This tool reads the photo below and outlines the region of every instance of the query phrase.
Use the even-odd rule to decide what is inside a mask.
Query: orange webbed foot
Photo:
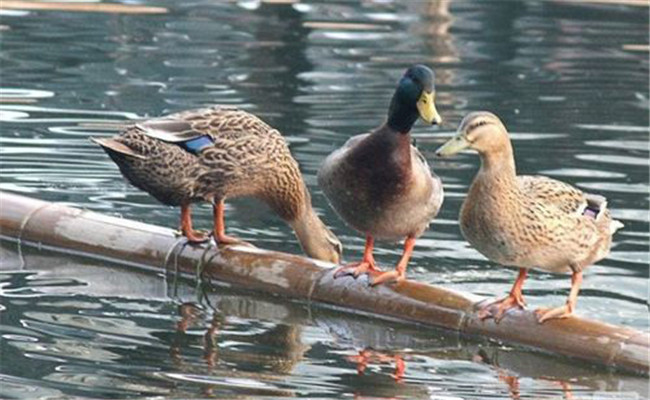
[[[339,278],[343,276],[350,275],[354,277],[355,279],[364,274],[366,274],[371,271],[378,271],[374,263],[367,261],[362,261],[360,262],[352,263],[344,265],[336,269],[334,273],[334,277],[335,279]]]
[[[230,245],[243,244],[247,244],[246,242],[241,239],[223,234],[219,235],[220,234],[214,234],[215,240],[218,245]]]
[[[512,294],[503,298],[490,302],[479,310],[477,315],[480,320],[484,320],[492,317],[498,324],[503,318],[509,309],[515,308],[525,309],[526,303],[522,295],[512,295]]]
[[[388,271],[382,272],[371,278],[369,284],[374,287],[387,282],[392,283],[397,283],[402,281],[406,279],[405,273],[397,270]]]
[[[572,275],[572,283],[570,293],[566,303],[562,306],[553,308],[542,308],[535,310],[535,314],[539,323],[541,324],[549,320],[556,319],[562,319],[571,317],[576,306],[577,299],[582,279],[582,270],[576,269]]]
[[[548,320],[557,319],[564,319],[572,316],[573,312],[568,305],[564,305],[559,307],[551,308],[540,308],[534,311],[537,318],[538,323],[542,324]]]
[[[180,236],[185,237],[190,244],[199,244],[204,243],[209,241],[211,236],[210,234],[204,231],[196,230],[191,230],[185,231],[181,230],[176,233]]]

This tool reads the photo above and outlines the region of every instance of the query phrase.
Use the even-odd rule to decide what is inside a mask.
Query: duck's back
[[[607,256],[611,242],[611,237],[618,223],[612,220],[604,198],[600,196],[587,194],[568,184],[541,176],[517,176],[515,186],[506,191],[489,185],[479,179],[475,180],[462,207],[460,216],[461,230],[466,239],[480,252],[490,259],[505,265],[527,268],[538,268],[554,272],[564,272],[583,267]]]
[[[142,157],[134,157],[115,151],[106,150],[116,162],[125,176],[136,186],[148,192],[165,204],[178,205],[184,202],[217,197],[254,195],[273,184],[269,179],[282,179],[284,174],[284,179],[300,179],[297,163],[291,156],[287,145],[280,133],[252,114],[234,108],[214,107],[182,112],[136,124],[128,128],[114,139]]]

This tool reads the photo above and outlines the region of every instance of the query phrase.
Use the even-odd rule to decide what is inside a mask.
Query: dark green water
[[[455,219],[478,160],[470,154],[441,162],[432,155],[468,111],[486,109],[499,114],[511,130],[520,173],[547,175],[606,196],[615,217],[625,223],[608,258],[587,270],[577,314],[648,331],[649,224],[648,7],[599,5],[558,1],[294,1],[292,5],[249,1],[162,1],[145,5],[168,7],[165,15],[121,15],[42,11],[2,11],[0,23],[0,119],[1,189],[171,227],[177,224],[178,210],[166,208],[124,182],[114,164],[86,137],[115,134],[111,124],[212,104],[234,104],[255,113],[286,134],[314,195],[314,204],[343,241],[347,260],[360,257],[364,239],[340,223],[316,186],[315,175],[321,160],[351,136],[380,124],[396,81],[408,64],[428,63],[437,72],[438,108],[446,123],[441,129],[416,125],[417,144],[445,184],[446,200],[440,215],[419,241],[408,272],[410,278],[488,296],[502,295],[510,288],[516,272],[494,266],[463,242]],[[257,398],[280,397],[471,399],[597,399],[615,395],[622,399],[647,398],[648,380],[596,368],[575,361],[411,326],[382,322],[219,288],[209,293],[210,305],[192,319],[185,334],[179,332],[180,304],[198,299],[195,286],[82,259],[25,248],[20,259],[15,244],[4,242],[0,256],[0,398]],[[227,207],[228,231],[262,247],[296,253],[301,251],[290,230],[276,217],[252,200],[232,201]],[[524,292],[531,307],[562,303],[569,290],[568,276],[531,273]],[[401,245],[384,243],[375,254],[384,266],[397,262]],[[365,371],[360,375],[353,357],[368,347],[375,350]],[[197,223],[210,226],[210,209],[198,207]],[[405,375],[398,382],[392,376],[398,359],[405,361]]]

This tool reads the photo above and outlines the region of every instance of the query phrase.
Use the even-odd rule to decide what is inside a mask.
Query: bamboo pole
[[[450,329],[465,334],[482,336],[646,375],[650,372],[650,335],[646,332],[578,317],[538,324],[533,313],[527,310],[512,310],[498,325],[492,320],[480,321],[476,316],[476,308],[485,299],[443,288],[410,281],[370,288],[365,278],[347,278],[333,279],[331,265],[295,255],[268,251],[247,246],[233,246],[219,249],[213,246],[184,246],[184,239],[175,237],[172,230],[42,201],[0,191],[0,235],[21,244],[44,246],[159,272],[172,266],[182,273],[195,275],[198,264],[204,278],[248,289],[345,309],[349,311]]]

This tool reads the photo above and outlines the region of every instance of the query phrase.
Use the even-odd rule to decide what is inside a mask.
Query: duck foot
[[[523,309],[525,308],[526,304],[523,297],[519,296],[520,297],[510,295],[500,299],[489,302],[478,311],[478,318],[482,321],[490,318],[494,318],[494,322],[499,323],[510,309],[516,308]]]
[[[181,216],[180,227],[181,235],[186,237],[190,244],[198,244],[206,242],[210,239],[210,234],[202,231],[195,230],[192,228],[192,224],[190,204],[182,204],[181,207]]]
[[[570,317],[572,315],[577,303],[577,298],[582,280],[582,274],[581,270],[573,271],[572,278],[572,283],[570,293],[566,303],[562,306],[553,308],[541,308],[534,311],[537,318],[537,322],[541,324],[552,319],[562,319]]]
[[[573,315],[573,312],[569,306],[570,305],[564,305],[559,307],[551,308],[540,308],[535,310],[534,312],[537,318],[538,323],[542,324],[547,321],[553,319],[564,319],[569,317]]]
[[[179,229],[173,232],[178,237],[182,236],[186,238],[189,244],[198,244],[205,243],[209,241],[211,237],[211,233],[206,231],[198,230],[193,230],[185,232]]]
[[[223,234],[216,234],[214,235],[217,245],[232,245],[245,244],[250,245],[250,244],[241,239]]]
[[[392,283],[397,283],[402,281],[406,279],[405,271],[402,271],[395,269],[396,270],[381,272],[370,279],[369,285],[373,287],[387,282]]]
[[[383,272],[372,278],[369,283],[372,287],[388,282],[397,283],[406,279],[406,270],[409,259],[410,260],[415,244],[416,239],[410,236],[406,238],[404,245],[404,250],[400,260],[393,271],[389,271]]]
[[[520,292],[519,294],[511,294],[505,297],[488,303],[479,310],[477,315],[480,320],[484,320],[489,318],[493,318],[497,324],[502,320],[508,310],[514,308],[525,309],[526,302]]]
[[[355,279],[362,275],[372,271],[373,272],[381,272],[377,269],[373,255],[374,239],[369,234],[366,238],[363,257],[361,261],[344,265],[336,269],[333,275],[334,279],[351,274]]]
[[[374,263],[369,261],[362,261],[360,262],[352,263],[344,265],[336,269],[334,273],[334,278],[336,279],[345,276],[350,275],[354,277],[355,279],[364,274],[366,274],[371,271],[375,271],[379,272]]]
[[[502,319],[508,310],[514,308],[524,309],[526,305],[522,292],[523,284],[527,275],[527,269],[520,267],[518,275],[508,296],[488,303],[479,310],[477,315],[480,320],[484,320],[493,317],[497,325]],[[492,311],[496,305],[496,314]]]

